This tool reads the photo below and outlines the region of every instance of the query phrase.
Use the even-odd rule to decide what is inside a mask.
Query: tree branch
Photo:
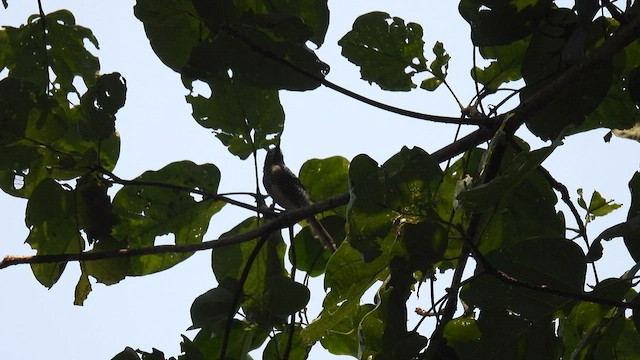
[[[267,208],[263,208],[247,204],[227,197],[219,194],[213,194],[205,191],[184,186],[159,182],[151,181],[127,180],[120,178],[111,172],[101,167],[92,167],[91,169],[107,176],[105,180],[111,183],[126,186],[150,186],[163,188],[195,194],[201,195],[206,198],[217,201],[223,202],[250,210],[250,211],[265,214],[273,214],[273,211]],[[252,194],[256,199],[259,195]]]
[[[33,264],[75,261],[91,261],[118,258],[126,258],[145,255],[172,253],[186,253],[211,249],[215,249],[248,241],[293,225],[313,215],[347,204],[350,195],[346,193],[331,198],[299,209],[287,211],[279,215],[272,221],[241,234],[229,236],[194,244],[176,245],[163,245],[141,248],[125,248],[112,251],[98,252],[89,252],[70,254],[36,255],[28,256],[6,256],[0,263],[0,269],[19,264]]]
[[[582,292],[581,293],[568,291],[551,287],[544,284],[533,284],[523,281],[511,276],[503,271],[496,268],[491,264],[471,241],[467,241],[467,244],[471,250],[475,259],[481,264],[485,273],[492,276],[500,281],[509,285],[520,287],[535,291],[563,297],[571,299],[628,309],[640,309],[640,304],[635,304],[627,302],[619,301],[592,295]]]
[[[441,123],[472,125],[482,125],[483,119],[472,118],[450,117],[421,113],[400,108],[390,105],[382,103],[359,94],[340,86],[328,80],[323,76],[317,75],[293,63],[262,47],[229,26],[224,28],[230,35],[242,41],[255,51],[268,58],[286,66],[295,71],[337,92],[364,103],[377,108],[397,114],[413,118]]]

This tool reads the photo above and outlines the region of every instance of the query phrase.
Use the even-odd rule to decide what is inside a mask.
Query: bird
[[[275,202],[286,210],[292,210],[307,206],[312,204],[309,193],[296,175],[285,165],[282,152],[278,143],[275,147],[269,149],[265,158],[263,173],[263,184],[267,192]],[[336,245],[331,236],[314,215],[306,219],[314,236],[319,240],[323,247],[333,252],[337,250]]]

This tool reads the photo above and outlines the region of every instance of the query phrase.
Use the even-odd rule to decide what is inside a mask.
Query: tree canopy
[[[637,139],[640,120],[640,8],[637,2],[521,0],[460,0],[458,13],[468,24],[474,49],[467,85],[475,90],[472,99],[459,99],[448,82],[450,56],[441,40],[426,46],[422,25],[379,11],[361,14],[338,42],[342,55],[358,69],[363,80],[387,92],[421,91],[427,100],[435,91],[449,93],[459,104],[459,117],[413,111],[369,98],[326,79],[331,67],[317,54],[331,26],[328,1],[137,0],[133,10],[159,60],[181,77],[194,120],[240,162],[254,162],[257,184],[264,150],[279,143],[285,127],[285,110],[280,97],[283,91],[308,92],[324,87],[377,109],[429,124],[438,123],[464,131],[442,149],[402,148],[382,163],[363,153],[350,159],[340,156],[307,160],[298,174],[315,203],[295,210],[280,211],[259,186],[236,193],[219,192],[224,175],[215,164],[182,159],[128,180],[116,174],[121,140],[115,124],[127,102],[127,80],[118,72],[100,73],[100,60],[88,47],[100,44],[90,29],[77,23],[71,10],[39,11],[20,26],[5,26],[0,32],[0,188],[9,195],[26,200],[27,244],[38,253],[32,256],[6,256],[0,263],[0,269],[29,263],[37,281],[49,288],[57,283],[69,263],[79,262],[81,272],[74,294],[74,304],[82,305],[92,291],[92,283],[115,285],[126,278],[168,271],[198,251],[211,250],[211,268],[218,285],[194,299],[190,311],[195,337],[182,336],[180,359],[304,359],[315,345],[333,354],[365,359],[632,359],[640,352],[640,301],[636,291],[640,256],[640,171],[628,180],[631,199],[627,220],[596,235],[588,231],[591,222],[621,207],[597,191],[572,199],[568,190],[543,163],[569,138],[594,129],[607,129],[617,136]],[[632,260],[619,276],[600,280],[597,269],[605,260],[608,241],[623,242]],[[205,238],[215,215],[231,207],[243,209],[246,216],[238,222],[222,224],[228,231],[215,240]],[[318,244],[304,219],[315,214],[339,246],[334,254]],[[118,360],[171,358],[159,349],[126,349],[110,356]],[[323,297],[321,310],[307,311],[311,295]],[[547,143],[534,149],[522,136],[528,133]],[[423,294],[422,308],[408,309],[409,298]],[[322,277],[325,291],[308,286],[310,277]],[[433,286],[437,279],[449,281],[445,289]],[[208,88],[208,96],[196,90],[199,85]],[[616,161],[637,161],[622,154]],[[372,302],[364,293],[376,291]],[[173,244],[160,244],[168,236]]]

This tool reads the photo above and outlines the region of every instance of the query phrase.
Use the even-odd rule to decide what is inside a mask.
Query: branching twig
[[[427,114],[417,112],[399,108],[394,106],[382,103],[359,94],[333,83],[325,78],[305,69],[304,68],[285,59],[253,42],[253,41],[227,25],[224,29],[232,36],[242,41],[247,45],[260,54],[289,68],[337,92],[364,103],[377,108],[397,114],[413,118],[441,123],[473,125],[482,125],[482,119],[451,117]]]
[[[116,184],[127,186],[150,186],[164,188],[201,195],[205,198],[230,204],[263,214],[274,214],[271,210],[265,207],[254,206],[229,198],[220,194],[213,194],[206,191],[179,185],[165,183],[152,181],[128,180],[122,179],[111,172],[101,167],[93,167],[92,170],[96,171],[108,177],[107,181]],[[256,202],[260,203],[259,199],[260,195],[252,194],[258,201]]]
[[[635,304],[627,302],[619,301],[592,295],[582,292],[575,292],[554,288],[544,284],[532,284],[513,277],[501,270],[494,267],[471,241],[467,241],[467,244],[471,250],[475,259],[482,265],[485,273],[492,276],[500,281],[509,285],[558,296],[570,299],[628,309],[640,309],[640,304]]]

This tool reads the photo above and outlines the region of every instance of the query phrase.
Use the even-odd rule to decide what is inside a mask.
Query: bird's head
[[[284,163],[282,151],[281,150],[279,144],[276,144],[276,146],[272,148],[268,149],[267,156],[266,154],[265,164],[269,163],[270,164],[275,164]]]

